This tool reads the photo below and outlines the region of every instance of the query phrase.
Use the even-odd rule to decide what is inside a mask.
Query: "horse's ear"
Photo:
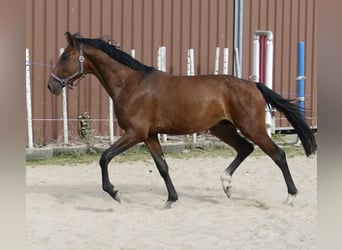
[[[67,31],[65,34],[67,41],[70,46],[74,46],[76,44],[75,39],[73,35],[71,35],[71,33]]]

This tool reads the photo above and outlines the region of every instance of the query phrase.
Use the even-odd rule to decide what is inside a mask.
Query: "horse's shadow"
[[[109,212],[114,210],[118,203],[105,193],[99,185],[95,184],[73,185],[51,185],[47,184],[39,185],[26,185],[26,195],[34,194],[37,195],[42,195],[42,200],[46,196],[52,197],[54,201],[60,204],[66,204],[72,206],[76,209],[97,212]],[[158,187],[157,185],[130,184],[121,184],[117,186],[119,188],[122,195],[122,199],[123,203],[134,204],[134,203],[148,205],[149,201],[155,199],[156,201],[165,199],[167,197],[167,193],[162,186]],[[138,196],[149,197],[148,200],[143,200]],[[88,201],[93,200],[91,203]]]
[[[68,204],[74,207],[75,209],[84,210],[95,212],[110,212],[114,210],[117,203],[101,189],[101,187],[96,184],[74,185],[30,185],[26,186],[26,194],[47,195],[54,198],[57,203],[64,204]],[[222,195],[218,190],[202,191],[196,190],[196,186],[178,186],[178,192],[180,199],[179,203],[186,199],[199,204],[219,204],[229,202],[250,208],[251,206],[262,209],[267,209],[271,207],[264,202],[254,197],[246,191],[242,190],[235,190],[232,196],[229,200],[222,191]],[[149,206],[154,207],[159,202],[165,202],[167,198],[167,191],[162,185],[132,184],[120,184],[118,187],[122,195],[122,200],[124,204],[140,204],[144,206]],[[111,202],[116,205],[109,207],[102,204],[108,204],[107,201]],[[89,199],[84,199],[84,197],[90,198],[95,201],[89,204]]]

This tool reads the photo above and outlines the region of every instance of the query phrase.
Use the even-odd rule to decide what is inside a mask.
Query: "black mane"
[[[155,70],[153,67],[147,66],[141,63],[135,59],[125,52],[116,48],[115,46],[102,39],[97,39],[83,38],[74,36],[77,43],[82,43],[90,46],[100,50],[104,52],[115,60],[134,70],[143,71],[147,73],[149,73]]]

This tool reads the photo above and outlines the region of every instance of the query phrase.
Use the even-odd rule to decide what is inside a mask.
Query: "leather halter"
[[[71,83],[69,84],[68,82],[78,76],[84,76],[84,60],[82,43],[80,43],[80,50],[79,61],[80,67],[79,71],[76,72],[68,77],[64,78],[61,78],[56,75],[53,73],[51,73],[51,76],[58,82],[59,82],[62,87],[66,87],[66,86],[70,88],[71,89],[73,89],[77,86],[72,85]]]

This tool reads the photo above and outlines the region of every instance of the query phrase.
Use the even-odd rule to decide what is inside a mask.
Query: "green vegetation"
[[[236,154],[233,149],[222,144],[216,144],[204,148],[203,146],[196,146],[189,144],[182,152],[174,153],[169,153],[165,154],[166,159],[171,158],[185,159],[199,157],[226,157],[233,158]],[[40,165],[61,165],[84,164],[95,162],[99,161],[101,153],[92,153],[84,154],[76,153],[72,154],[53,156],[50,160],[32,161],[27,161],[27,165],[33,166]],[[122,162],[135,161],[141,160],[142,161],[149,161],[152,159],[149,153],[145,147],[134,147],[134,148],[125,153],[119,155],[112,160],[118,163]],[[304,151],[301,146],[296,146],[292,144],[283,143],[279,145],[283,148],[287,155],[287,157],[304,156]],[[251,156],[260,156],[265,155],[257,146]]]

